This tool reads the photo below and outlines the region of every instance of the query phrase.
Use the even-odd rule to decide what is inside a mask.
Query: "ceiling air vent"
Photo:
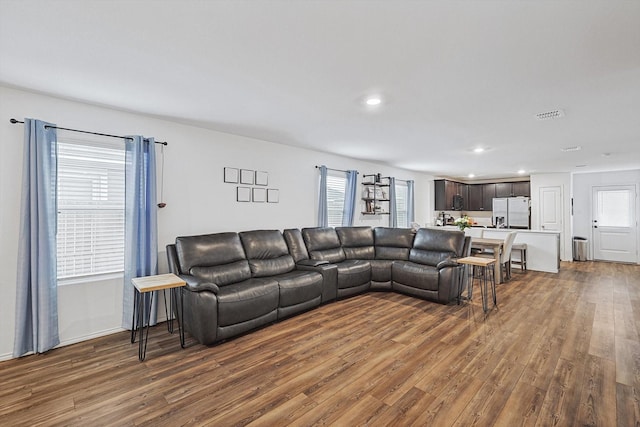
[[[570,152],[579,151],[583,148],[580,146],[569,146],[571,147],[567,147],[561,148],[561,151],[566,152]]]
[[[558,110],[554,110],[545,112],[537,113],[535,116],[537,120],[544,120],[555,119],[559,118],[564,117],[564,111],[561,109],[556,109]]]

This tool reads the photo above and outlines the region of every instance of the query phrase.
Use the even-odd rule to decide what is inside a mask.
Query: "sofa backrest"
[[[409,257],[410,261],[431,266],[435,266],[440,262],[452,258],[456,258],[463,255],[465,236],[463,232],[459,231],[421,228],[417,231]]]
[[[374,239],[373,230],[367,226],[362,227],[336,227],[335,229],[341,243],[346,259],[375,259]]]
[[[296,263],[302,260],[309,259],[309,255],[306,248],[305,243],[300,230],[298,229],[285,229],[283,232],[283,236],[287,244],[290,253]]]
[[[389,260],[408,260],[411,248],[412,248],[415,234],[412,229],[400,228],[377,227],[373,230],[375,249],[375,258]]]
[[[316,228],[303,228],[301,231],[308,252],[311,259],[328,261],[330,263],[338,263],[344,261],[346,258],[336,231],[332,228],[328,227],[327,228],[320,227]]]
[[[211,282],[221,286],[245,280],[251,278],[251,271],[239,235],[233,232],[181,237],[176,238],[176,250],[180,271]]]
[[[240,237],[251,271],[253,277],[259,277],[272,276],[285,273],[292,271],[295,267],[294,259],[289,253],[289,249],[282,234],[279,230],[256,230],[239,233]]]

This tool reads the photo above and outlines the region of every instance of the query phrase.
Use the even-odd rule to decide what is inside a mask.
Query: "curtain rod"
[[[341,172],[345,172],[345,173],[349,172],[348,170],[344,170],[331,168],[327,167],[327,170],[337,171]],[[315,168],[319,168],[322,166],[317,166],[316,164]],[[356,171],[357,174],[360,174],[358,173],[360,172]]]
[[[45,125],[45,128],[50,128],[64,130],[81,133],[109,137],[124,139],[131,139],[133,138],[123,136],[107,134],[80,130],[61,127],[55,126]],[[18,124],[16,123],[24,124],[24,122],[12,118],[10,121],[13,124]],[[160,144],[166,146],[169,144],[164,141],[155,141],[156,144]]]

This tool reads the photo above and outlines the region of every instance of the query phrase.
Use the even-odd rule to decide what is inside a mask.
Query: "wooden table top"
[[[468,257],[460,258],[456,259],[456,263],[465,264],[485,267],[490,265],[495,264],[496,260],[495,258],[490,258],[470,256]]]
[[[186,282],[174,274],[170,273],[151,276],[132,278],[131,281],[138,291],[142,293],[185,286],[186,286]]]
[[[473,237],[471,242],[472,244],[489,245],[500,245],[504,244],[504,240],[503,239],[483,238],[477,238]]]

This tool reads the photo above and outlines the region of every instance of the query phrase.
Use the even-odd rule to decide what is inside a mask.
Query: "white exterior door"
[[[636,190],[634,184],[624,186],[615,186],[593,187],[592,205],[593,209],[592,225],[593,247],[593,259],[598,260],[624,262],[637,262],[637,234],[636,201]]]
[[[542,230],[562,232],[562,190],[560,186],[551,186],[549,187],[540,187],[539,192],[540,197],[539,212],[540,226]]]

